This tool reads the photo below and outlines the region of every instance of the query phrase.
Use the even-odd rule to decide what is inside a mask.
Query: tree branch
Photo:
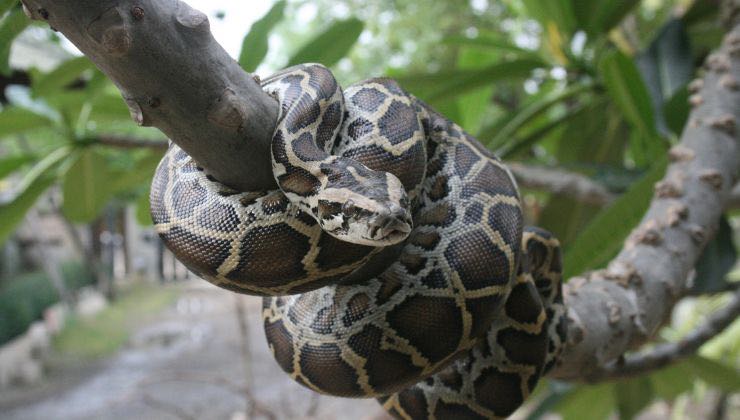
[[[581,174],[558,169],[526,165],[519,163],[511,163],[507,164],[520,186],[533,189],[544,190],[557,195],[571,198],[579,202],[600,206],[605,206],[612,202],[616,197],[602,185]]]
[[[740,24],[736,24],[733,30],[725,36],[722,47],[707,59],[704,77],[693,84],[694,94],[691,101],[694,106],[680,142],[670,153],[671,163],[663,180],[656,185],[656,193],[649,209],[639,226],[633,231],[619,255],[605,269],[572,279],[565,287],[565,299],[568,311],[567,343],[559,364],[552,375],[562,379],[590,378],[631,349],[636,348],[652,337],[670,315],[672,307],[685,291],[686,279],[707,243],[715,233],[719,219],[737,179],[740,166],[737,123],[740,118],[740,92],[737,87],[740,79]]]
[[[21,0],[30,18],[48,21],[52,28],[61,32],[101,69],[119,88],[135,122],[140,125],[157,127],[218,179],[231,187],[241,190],[267,189],[275,185],[271,170],[269,144],[277,120],[278,108],[276,101],[264,92],[251,76],[240,67],[213,38],[207,17],[179,0],[164,0],[145,2],[138,0]]]
[[[135,149],[140,148],[158,150],[163,151],[167,149],[168,145],[167,141],[157,140],[149,140],[137,138],[113,135],[100,135],[92,140],[96,143],[107,146],[120,149]]]
[[[634,376],[662,368],[692,355],[705,343],[719,334],[732,324],[740,314],[740,291],[736,291],[731,301],[724,307],[711,315],[706,322],[677,342],[658,345],[648,351],[635,354],[608,364],[602,368],[592,373],[587,379],[591,381]]]

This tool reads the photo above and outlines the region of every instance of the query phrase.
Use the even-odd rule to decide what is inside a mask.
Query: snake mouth
[[[364,238],[379,243],[390,244],[394,244],[403,240],[408,236],[412,229],[412,222],[410,216],[408,216],[407,212],[403,212],[400,216],[396,215],[388,217],[376,222],[369,230],[369,238]]]

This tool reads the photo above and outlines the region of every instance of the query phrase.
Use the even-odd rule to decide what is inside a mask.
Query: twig
[[[646,373],[679,361],[693,354],[705,343],[722,332],[733,323],[740,314],[740,291],[736,291],[731,300],[726,306],[709,316],[706,322],[677,342],[661,344],[647,351],[628,356],[623,359],[610,363],[603,368],[588,377],[589,382],[613,378],[628,377]]]
[[[107,146],[122,149],[128,149],[145,148],[157,150],[165,150],[169,147],[167,141],[157,140],[148,140],[137,138],[112,135],[100,135],[94,139],[94,142]]]
[[[581,174],[558,169],[526,165],[519,163],[506,163],[521,187],[544,190],[556,194],[572,198],[577,201],[598,206],[604,206],[611,203],[617,196],[609,192],[604,186]]]

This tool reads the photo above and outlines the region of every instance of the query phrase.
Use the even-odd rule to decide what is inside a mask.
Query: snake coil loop
[[[504,418],[522,404],[542,374],[554,364],[562,346],[564,315],[561,292],[559,243],[547,232],[532,228],[523,229],[519,196],[514,180],[502,162],[460,128],[388,79],[372,79],[342,90],[328,69],[314,63],[288,69],[263,81],[263,89],[277,97],[282,108],[272,144],[272,168],[279,190],[235,192],[205,173],[186,153],[173,145],[160,163],[151,188],[151,210],[157,232],[178,258],[195,273],[218,286],[241,293],[264,296],[263,315],[266,336],[277,362],[296,381],[319,392],[345,397],[377,397],[391,414],[401,418]],[[357,274],[378,252],[397,243],[401,250],[391,264],[360,282]]]

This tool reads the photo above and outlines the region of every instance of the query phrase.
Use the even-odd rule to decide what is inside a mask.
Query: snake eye
[[[350,217],[354,215],[356,211],[356,207],[353,201],[351,200],[347,200],[342,206],[342,212],[343,212],[345,216]]]
[[[404,197],[400,200],[400,205],[405,208],[408,207],[409,203],[409,202],[408,198]]]

